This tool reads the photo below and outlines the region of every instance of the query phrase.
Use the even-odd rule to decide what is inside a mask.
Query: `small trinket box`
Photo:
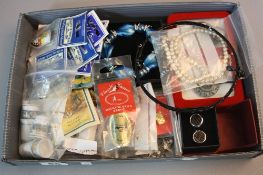
[[[181,122],[182,144],[183,153],[202,152],[209,152],[214,150],[218,148],[219,146],[219,140],[217,127],[216,110],[212,109],[208,111],[198,112],[183,112],[180,114]]]

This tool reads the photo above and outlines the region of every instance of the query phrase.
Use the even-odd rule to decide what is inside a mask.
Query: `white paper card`
[[[147,97],[144,93],[141,88],[138,88],[138,92],[140,100],[140,106],[141,108],[139,114],[138,114],[136,123],[135,128],[135,150],[137,150],[137,155],[146,153],[157,150],[158,149],[157,140],[156,116],[156,104]],[[149,92],[155,97],[154,92],[151,84],[149,83],[144,85]]]
[[[65,141],[65,145],[64,145],[66,149],[67,150],[71,152],[77,153],[80,154],[89,155],[93,155],[97,154],[97,142],[95,141],[86,140],[82,139],[74,138],[66,138]]]

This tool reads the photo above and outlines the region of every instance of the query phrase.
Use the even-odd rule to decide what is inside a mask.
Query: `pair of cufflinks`
[[[199,129],[202,125],[204,121],[203,117],[199,114],[197,113],[190,115],[190,123],[194,128],[198,128],[197,129],[193,134],[193,141],[196,143],[201,144],[205,142],[206,140],[206,133],[203,131]]]

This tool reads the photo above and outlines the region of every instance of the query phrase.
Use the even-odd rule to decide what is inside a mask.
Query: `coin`
[[[218,91],[220,86],[219,84],[216,84],[212,85],[205,85],[200,87],[194,88],[194,92],[200,96],[203,97],[211,97],[215,95]]]

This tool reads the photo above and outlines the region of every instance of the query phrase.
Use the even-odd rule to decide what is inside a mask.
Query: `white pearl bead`
[[[228,62],[231,62],[227,49],[226,45],[223,39],[217,35],[217,34],[210,30],[199,28],[194,28],[196,29],[189,30],[171,39],[172,38],[166,38],[162,40],[163,47],[167,58],[167,63],[172,70],[174,70],[177,77],[180,81],[183,81],[180,83],[212,83],[223,76],[225,71],[225,68]],[[185,56],[185,55],[182,51],[183,49],[181,40],[186,36],[192,34],[196,33],[198,32],[205,33],[210,35],[214,38],[217,38],[221,44],[223,49],[223,59],[218,62],[218,71],[209,72],[205,66],[190,58]],[[199,78],[190,76],[189,72],[186,72],[189,70],[181,69],[187,64],[191,69],[192,70],[196,70],[198,73]]]

